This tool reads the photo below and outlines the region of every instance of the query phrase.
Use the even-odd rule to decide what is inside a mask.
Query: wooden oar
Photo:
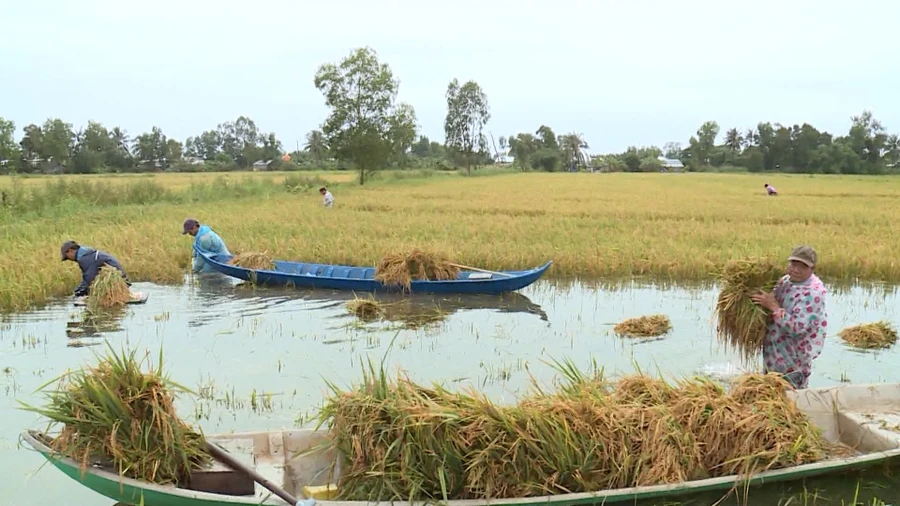
[[[222,448],[215,443],[207,442],[207,447],[209,452],[213,457],[237,471],[243,472],[250,476],[256,482],[272,492],[292,506],[303,505],[315,505],[315,499],[303,501],[297,499],[281,488],[252,469],[239,462]]]
[[[476,268],[474,267],[466,266],[448,262],[447,265],[449,265],[461,269],[475,271],[485,273],[510,277],[514,277],[511,274],[493,271]]]

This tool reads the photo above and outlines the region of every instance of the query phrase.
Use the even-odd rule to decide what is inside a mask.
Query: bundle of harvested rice
[[[627,377],[612,385],[599,374],[586,377],[573,368],[566,371],[569,380],[555,393],[536,392],[512,406],[498,406],[479,394],[452,393],[439,386],[423,387],[405,377],[389,380],[383,368],[377,374],[370,362],[361,385],[344,392],[332,385],[333,394],[320,413],[320,425],[328,422],[333,437],[330,443],[345,462],[338,499],[367,501],[477,499],[523,497],[680,482],[707,477],[747,473],[816,461],[828,456],[829,446],[818,431],[786,396],[787,383],[778,375],[751,375],[734,384],[730,392],[709,381],[698,378],[673,385],[640,375]]]
[[[841,330],[838,335],[846,342],[852,346],[859,348],[866,349],[888,348],[894,344],[897,340],[898,335],[895,329],[886,321],[880,321],[873,323],[863,324],[846,328]]]
[[[653,337],[663,335],[670,331],[672,327],[669,319],[666,315],[658,314],[657,315],[645,316],[625,320],[617,324],[614,328],[614,332],[619,335],[634,337]]]
[[[240,253],[233,256],[233,258],[227,262],[231,265],[253,270],[275,270],[275,264],[273,259],[266,251],[261,253],[255,252]]]
[[[118,269],[104,264],[91,284],[90,291],[87,300],[87,308],[92,311],[123,306],[131,300],[132,296],[129,287],[121,273]]]
[[[449,280],[458,278],[459,269],[442,255],[415,248],[406,253],[394,253],[384,256],[376,267],[375,279],[386,285],[398,285],[409,291],[412,280]]]
[[[364,299],[356,297],[347,303],[347,307],[350,313],[354,314],[363,321],[371,321],[377,319],[384,314],[384,310],[381,305],[373,298]]]
[[[717,335],[719,340],[737,350],[745,361],[750,361],[759,356],[771,317],[768,311],[752,301],[750,296],[758,291],[771,292],[782,275],[784,270],[769,262],[750,260],[736,260],[728,263],[719,275],[722,286],[716,305],[717,321]]]
[[[37,408],[25,405],[26,409],[51,419],[51,425],[62,424],[63,428],[50,444],[54,450],[81,463],[82,473],[98,458],[112,463],[121,475],[157,484],[187,484],[192,470],[211,462],[203,435],[178,418],[173,405],[174,392],[186,390],[161,375],[162,363],[145,374],[133,351],[119,355],[112,351],[93,368],[68,373],[58,378],[58,389],[45,394],[49,401],[47,407]]]

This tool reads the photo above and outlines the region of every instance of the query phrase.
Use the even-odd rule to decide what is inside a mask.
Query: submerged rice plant
[[[665,334],[672,329],[670,320],[666,315],[658,314],[657,315],[643,316],[625,320],[617,324],[614,328],[614,332],[619,335],[634,337],[653,337]]]
[[[897,342],[898,335],[895,329],[886,321],[880,321],[872,323],[858,325],[842,329],[838,334],[843,340],[852,346],[864,349],[869,349],[888,348]]]

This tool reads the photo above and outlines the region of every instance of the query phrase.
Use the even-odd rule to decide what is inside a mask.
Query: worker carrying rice
[[[226,245],[219,235],[212,230],[208,225],[201,225],[196,219],[188,218],[183,222],[183,235],[188,234],[195,238],[192,245],[208,256],[223,255],[231,255]],[[192,250],[192,273],[204,273],[215,272],[201,256],[197,254],[196,250]]]
[[[763,343],[763,357],[766,372],[778,372],[797,389],[806,388],[811,372],[811,363],[822,351],[827,332],[826,288],[814,272],[818,255],[812,247],[804,245],[795,248],[789,256],[787,274],[780,279],[771,293],[760,292],[751,296],[753,301],[770,311],[773,318]]]
[[[77,262],[82,272],[82,281],[75,290],[73,295],[77,297],[86,296],[90,294],[90,286],[99,273],[103,266],[108,265],[120,271],[128,286],[131,286],[126,273],[117,259],[108,253],[87,246],[83,246],[72,240],[67,240],[61,247],[62,262],[67,260]]]
[[[331,193],[324,186],[319,189],[321,195],[323,196],[323,202],[324,206],[328,208],[332,207],[334,203],[334,199]]]

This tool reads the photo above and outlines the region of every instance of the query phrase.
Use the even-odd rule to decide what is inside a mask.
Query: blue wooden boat
[[[282,286],[302,288],[317,288],[363,292],[391,292],[402,291],[402,287],[394,285],[386,285],[374,279],[376,267],[349,266],[281,261],[275,261],[275,270],[255,270],[228,264],[233,255],[207,255],[195,248],[196,252],[217,272],[262,286]],[[528,270],[489,272],[461,270],[456,280],[415,280],[411,282],[410,293],[433,293],[437,294],[458,293],[471,294],[482,293],[495,294],[516,291],[528,286],[537,281],[552,265],[552,259],[542,266]]]

